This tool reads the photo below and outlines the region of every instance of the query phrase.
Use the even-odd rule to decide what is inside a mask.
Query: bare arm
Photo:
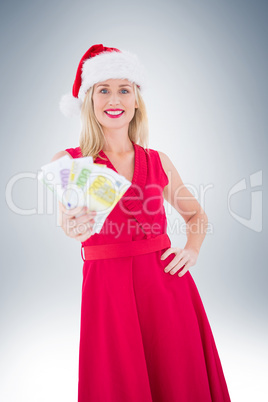
[[[201,206],[193,195],[186,187],[183,183],[181,177],[173,164],[167,155],[162,152],[158,152],[162,163],[163,168],[169,179],[169,183],[164,189],[163,195],[165,200],[171,204],[183,218],[187,225],[187,242],[184,249],[190,248],[195,250],[199,253],[201,246],[206,234],[208,218]]]

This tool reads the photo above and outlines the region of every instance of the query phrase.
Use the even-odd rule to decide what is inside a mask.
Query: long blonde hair
[[[101,157],[99,153],[105,143],[105,137],[102,128],[95,115],[92,96],[93,96],[93,85],[87,92],[83,101],[81,111],[81,130],[79,142],[80,148],[83,156],[92,156],[94,160],[97,156]],[[134,82],[134,92],[138,107],[135,109],[135,113],[129,124],[128,135],[130,140],[137,144],[138,144],[145,148],[148,148],[149,133],[147,111],[139,89]]]

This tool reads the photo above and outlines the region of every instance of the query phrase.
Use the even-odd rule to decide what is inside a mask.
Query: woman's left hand
[[[182,249],[178,248],[170,248],[164,252],[161,257],[161,260],[163,260],[173,253],[175,254],[175,256],[171,262],[165,267],[164,272],[169,272],[173,275],[174,274],[183,267],[182,271],[178,274],[178,276],[182,276],[188,271],[190,267],[196,264],[197,258],[199,253],[194,249],[190,248],[186,248]]]

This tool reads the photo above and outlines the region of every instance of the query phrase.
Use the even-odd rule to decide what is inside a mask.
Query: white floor
[[[79,339],[78,331],[71,330],[70,321],[66,327],[67,318],[63,319],[65,326],[58,322],[53,323],[48,320],[45,328],[42,316],[39,322],[31,323],[21,323],[20,331],[14,329],[13,333],[0,346],[4,348],[1,353],[1,373],[0,400],[4,402],[77,402],[78,353]],[[267,380],[268,376],[267,363],[268,359],[267,346],[265,331],[259,331],[254,327],[246,331],[242,328],[222,329],[213,322],[213,330],[232,402],[268,402]],[[75,328],[79,328],[78,321],[72,323]]]

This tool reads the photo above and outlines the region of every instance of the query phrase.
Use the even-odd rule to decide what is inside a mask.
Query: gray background
[[[42,192],[35,177],[41,166],[49,162],[55,152],[79,145],[80,119],[68,119],[61,115],[58,105],[61,96],[71,90],[79,60],[91,44],[101,44],[135,52],[148,70],[148,87],[144,97],[147,106],[150,126],[150,148],[165,152],[174,163],[185,184],[191,186],[207,214],[212,230],[204,240],[197,263],[190,271],[200,292],[216,342],[232,401],[238,402],[267,400],[267,298],[267,211],[264,207],[268,189],[264,186],[267,170],[267,71],[267,1],[243,0],[214,1],[210,0],[110,2],[68,1],[38,1],[1,3],[1,156],[2,213],[1,289],[0,400],[7,402],[20,401],[75,401],[77,397],[78,358],[82,267],[79,243],[65,236],[57,221],[56,208],[50,193]],[[169,224],[169,232],[173,246],[184,247],[187,238],[171,224],[183,220],[175,210],[166,205]],[[233,195],[228,207],[229,190],[244,179],[247,188]],[[245,219],[263,223],[258,232],[239,221],[234,214]],[[251,189],[250,175],[262,172],[262,183]],[[263,197],[263,205],[253,202],[255,191]],[[201,188],[210,186],[202,202]],[[11,201],[24,212],[15,211]],[[30,177],[17,180],[20,173]],[[16,180],[13,186],[9,187],[12,179]],[[25,215],[32,208],[39,209]]]

